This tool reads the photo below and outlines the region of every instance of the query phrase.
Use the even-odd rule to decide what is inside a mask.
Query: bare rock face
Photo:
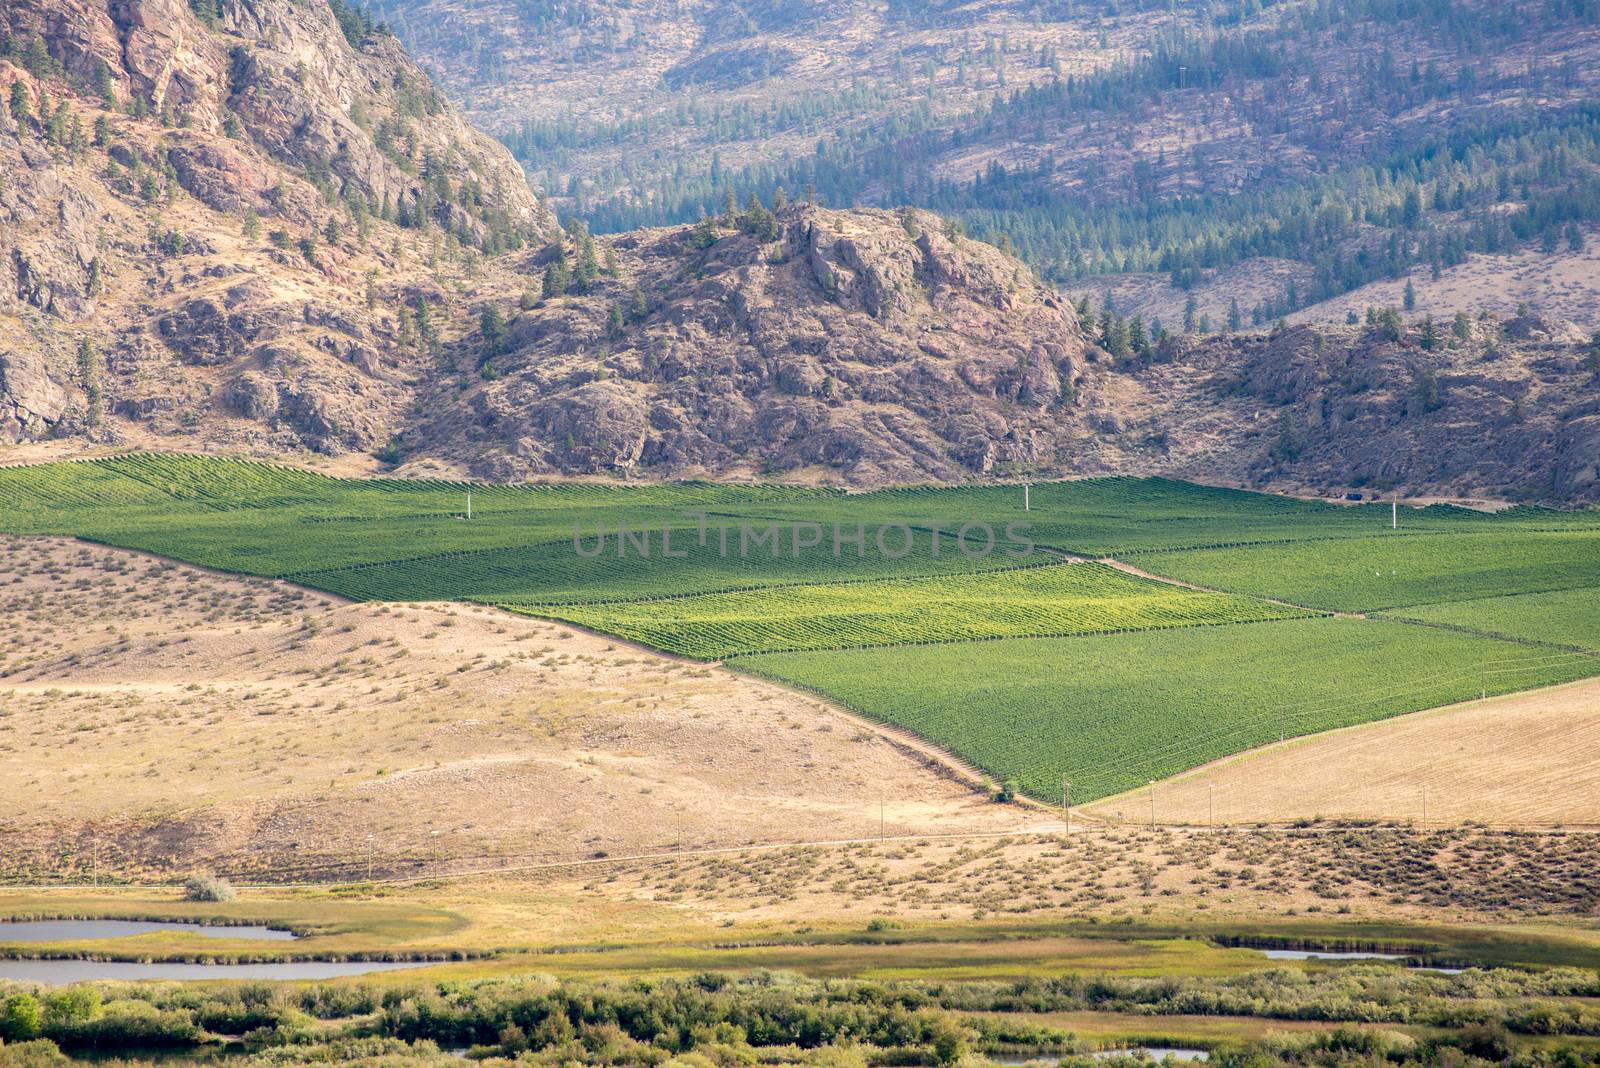
[[[12,444],[45,436],[61,422],[75,396],[75,391],[52,371],[40,355],[0,348],[0,442]]]
[[[113,0],[105,7],[121,45],[118,67],[124,72],[132,93],[148,101],[154,111],[182,112],[208,130],[220,125],[220,94],[227,55],[222,43],[199,27],[185,0]],[[89,8],[90,16],[98,23],[100,4]]]
[[[188,193],[215,211],[240,214],[259,207],[268,188],[266,172],[251,162],[246,154],[226,142],[199,139],[170,148],[166,155],[178,184]]]

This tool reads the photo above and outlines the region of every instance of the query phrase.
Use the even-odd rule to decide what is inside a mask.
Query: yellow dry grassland
[[[301,879],[494,867],[507,863],[878,835],[1002,830],[1024,818],[1016,808],[996,805],[915,747],[817,701],[769,684],[491,609],[457,605],[354,605],[275,582],[221,576],[123,551],[53,539],[0,539],[0,617],[0,847],[6,875],[153,876],[211,866],[240,878]]]
[[[1522,826],[1600,826],[1600,680],[1586,680],[1566,685],[1440,708],[1293,740],[1226,759],[1154,785],[1154,810],[1158,821],[1203,825],[1312,820],[1404,820],[1439,827],[1473,822]],[[1150,791],[1142,790],[1097,802],[1086,813],[1104,819],[1141,818],[1150,811]]]

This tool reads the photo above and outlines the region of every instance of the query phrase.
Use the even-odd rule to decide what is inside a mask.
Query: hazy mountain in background
[[[1047,280],[1174,326],[1185,312],[1219,330],[1233,320],[1246,328],[1298,313],[1341,321],[1349,308],[1400,296],[1382,282],[1412,276],[1419,309],[1513,312],[1519,303],[1596,328],[1600,280],[1594,225],[1600,218],[1600,7],[1591,0],[1108,0],[978,0],[974,2],[603,0],[379,0],[377,7],[476,121],[507,141],[554,204],[605,232],[693,220],[721,210],[727,194],[816,191],[825,205],[923,206],[960,218],[972,233],[1010,245]]]

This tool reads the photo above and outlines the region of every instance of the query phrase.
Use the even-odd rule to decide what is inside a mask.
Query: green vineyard
[[[1059,799],[1063,779],[1071,782],[1074,799],[1089,800],[1129,789],[1264,743],[1478,697],[1600,674],[1600,660],[1402,623],[1323,617],[1272,623],[1056,639],[1023,639],[972,645],[955,658],[942,646],[757,656],[733,661],[738,668],[830,696],[871,718],[898,724],[929,737],[976,766],[1011,779],[1036,798]]]
[[[1547,593],[1519,594],[1501,597],[1419,605],[1398,609],[1393,613],[1397,618],[1442,624],[1515,639],[1590,650],[1600,653],[1600,587],[1586,587]]]
[[[1140,566],[1189,582],[1238,593],[1285,599],[1317,608],[1357,612],[1376,611],[1409,605],[1600,585],[1600,529],[1527,530],[1510,523],[1507,529],[1466,533],[1368,537],[1233,549],[1140,555]]]
[[[1255,599],[1201,592],[1128,575],[1103,564],[1079,563],[962,576],[787,587],[682,598],[550,610],[550,616],[692,657],[718,659],[752,653],[810,650],[842,650],[867,647],[1086,634],[1299,618],[1311,613]]]
[[[287,579],[360,601],[465,600],[563,621],[691,657],[718,661],[841,701],[870,717],[905,726],[1038,797],[1055,798],[1065,776],[1085,801],[1273,740],[1471,698],[1600,674],[1600,514],[1519,507],[1494,514],[1444,506],[1413,508],[1312,501],[1156,479],[1103,478],[1032,485],[1027,507],[1017,485],[894,489],[868,493],[769,485],[571,483],[495,486],[443,481],[337,479],[281,465],[207,457],[137,454],[107,459],[0,469],[0,531],[21,535],[70,535],[234,572]],[[994,532],[996,551],[970,553],[962,529]],[[1124,557],[1148,578],[1082,559]],[[905,552],[883,552],[882,533],[904,540]],[[859,551],[835,542],[859,531]]]

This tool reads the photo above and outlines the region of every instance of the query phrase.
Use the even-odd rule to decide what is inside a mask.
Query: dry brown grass
[[[1416,295],[1415,308],[1406,315],[1417,320],[1427,313],[1446,321],[1457,311],[1490,312],[1503,318],[1511,316],[1522,302],[1549,319],[1570,321],[1586,331],[1600,328],[1600,230],[1592,227],[1585,230],[1585,250],[1573,253],[1564,242],[1554,254],[1529,248],[1501,254],[1472,253],[1464,263],[1445,270],[1434,280],[1424,266],[1409,275]],[[1402,307],[1406,279],[1375,282],[1349,293],[1310,307],[1290,317],[1293,322],[1342,321],[1349,310],[1363,316],[1366,307]]]
[[[6,875],[86,870],[94,862],[129,875],[211,866],[253,876],[335,874],[328,863],[413,871],[418,863],[459,868],[529,860],[852,837],[878,833],[880,797],[890,833],[937,833],[1014,827],[1023,816],[940,774],[896,741],[816,700],[703,665],[683,663],[549,624],[468,605],[348,605],[280,583],[224,577],[123,552],[61,540],[0,539],[0,610],[10,625],[0,635],[0,811]]]
[[[1428,822],[1438,825],[1477,821],[1495,825],[1600,825],[1600,680],[1587,680],[1563,686],[1437,709],[1295,740],[1224,760],[1155,785],[1157,819],[1205,825],[1213,810],[1217,823],[1249,823],[1317,818],[1422,820],[1425,793]],[[1140,817],[1149,809],[1145,791],[1091,805],[1089,812],[1110,819],[1121,809]]]
[[[1472,253],[1463,264],[1443,270],[1435,280],[1424,265],[1409,275],[1415,291],[1415,307],[1406,317],[1417,320],[1431,313],[1444,329],[1456,311],[1489,312],[1507,319],[1524,303],[1551,320],[1567,320],[1588,331],[1600,325],[1600,229],[1586,229],[1585,250],[1573,253],[1564,242],[1554,254],[1528,248],[1501,254]],[[1171,285],[1168,274],[1134,273],[1087,278],[1068,287],[1075,296],[1090,295],[1097,310],[1108,293],[1120,312],[1158,318],[1171,329],[1180,325],[1191,292],[1196,304],[1196,315],[1207,317],[1213,330],[1225,328],[1231,298],[1238,300],[1246,330],[1267,328],[1251,326],[1249,314],[1259,301],[1281,301],[1290,281],[1304,294],[1315,282],[1313,269],[1294,261],[1260,256],[1221,270],[1188,293]],[[1368,307],[1402,307],[1406,278],[1375,282],[1288,315],[1290,323],[1343,323],[1349,311],[1363,317]]]
[[[625,863],[502,877],[494,885],[533,885],[558,895],[678,909],[702,922],[733,924],[858,920],[882,916],[921,921],[1063,916],[1379,916],[1408,920],[1520,915],[1591,914],[1598,898],[1580,873],[1600,862],[1600,834],[1507,832],[1464,827],[1428,831],[1400,826],[1218,829],[1121,826],[1079,823],[1074,831],[952,840],[925,839],[804,847]]]

